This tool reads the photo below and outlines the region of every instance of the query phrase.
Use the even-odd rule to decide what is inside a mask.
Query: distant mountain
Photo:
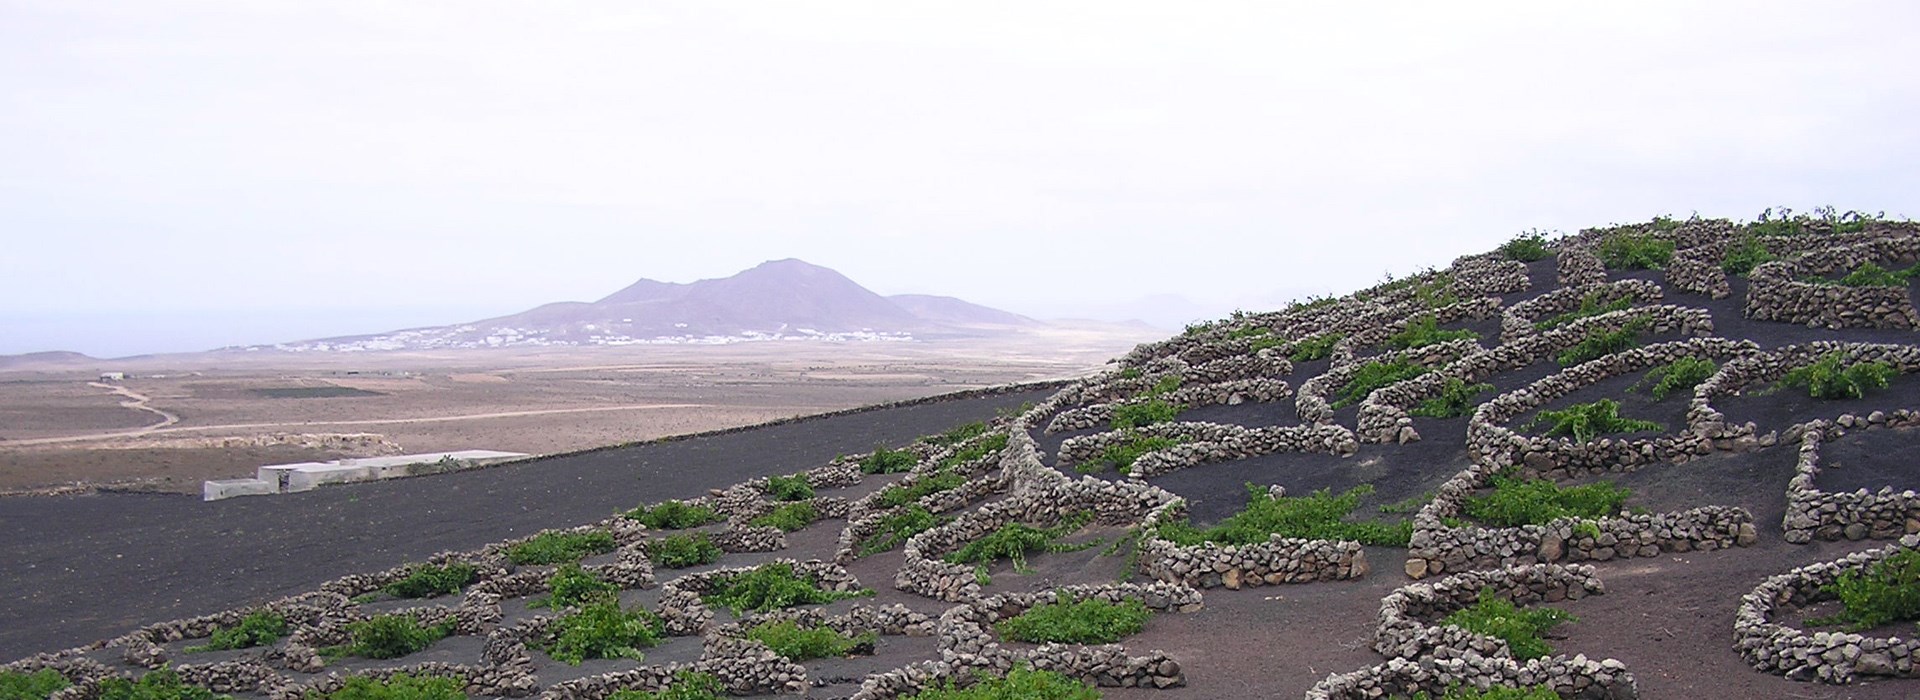
[[[770,261],[731,276],[682,284],[643,279],[593,302],[562,302],[545,304],[520,313],[451,326],[412,329],[377,335],[333,338],[265,347],[299,351],[333,351],[572,345],[617,345],[651,343],[721,343],[759,340],[818,339],[903,340],[918,335],[980,335],[1042,324],[1029,318],[948,297],[921,295],[880,296],[833,270],[796,259]]]
[[[0,355],[0,369],[4,369],[32,365],[53,365],[96,362],[100,359],[76,352],[61,351],[45,351],[11,355]]]

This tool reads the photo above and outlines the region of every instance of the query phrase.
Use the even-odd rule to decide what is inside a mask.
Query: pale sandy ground
[[[255,466],[376,453],[485,449],[545,454],[765,422],[778,419],[993,385],[1077,376],[1164,332],[1047,329],[1009,338],[903,343],[773,343],[694,347],[684,346],[322,355],[205,353],[0,372],[0,493],[82,483],[194,492],[205,479],[251,475]],[[352,449],[315,449],[304,436],[375,433],[371,444]],[[273,399],[260,390],[341,387],[370,393],[350,396]],[[212,444],[229,436],[270,437],[258,445]],[[126,371],[128,379],[104,384],[97,381],[101,371]]]

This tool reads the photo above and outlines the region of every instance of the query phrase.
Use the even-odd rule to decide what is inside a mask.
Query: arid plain
[[[899,342],[797,342],[377,353],[214,352],[109,360],[74,360],[0,370],[0,494],[98,488],[198,492],[202,480],[251,475],[258,465],[344,457],[472,449],[548,454],[720,429],[987,386],[1079,376],[1163,332],[1143,327],[1055,325],[997,337]],[[102,379],[104,373],[125,373],[125,379]]]

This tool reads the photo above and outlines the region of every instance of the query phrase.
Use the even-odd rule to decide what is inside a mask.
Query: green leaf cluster
[[[1898,270],[1888,270],[1873,262],[1869,261],[1861,264],[1842,277],[1836,280],[1821,278],[1813,279],[1814,283],[1852,287],[1904,287],[1916,276],[1920,276],[1920,265]]]
[[[56,691],[70,686],[71,682],[54,669],[42,669],[32,673],[13,671],[0,672],[0,700],[44,700]]]
[[[1516,237],[1503,244],[1497,249],[1498,253],[1511,260],[1522,262],[1532,262],[1543,259],[1551,253],[1546,246],[1547,241],[1543,235],[1537,232],[1527,232]]]
[[[716,677],[709,673],[683,670],[676,673],[672,682],[664,689],[657,691],[619,690],[609,696],[608,700],[720,700],[725,688]]]
[[[1414,319],[1402,330],[1390,336],[1385,342],[1388,347],[1395,349],[1413,349],[1461,339],[1479,339],[1479,335],[1472,330],[1439,330],[1437,318],[1434,314],[1425,314]]]
[[[230,698],[226,695],[217,695],[210,690],[185,684],[170,667],[146,673],[136,681],[116,676],[105,679],[100,683],[97,698],[101,700],[210,700]]]
[[[624,611],[615,600],[604,600],[586,605],[575,612],[556,619],[547,632],[548,640],[544,648],[551,657],[570,665],[578,665],[586,659],[618,658],[643,659],[642,650],[659,644],[664,634],[664,623],[656,616],[645,610]]]
[[[1842,609],[1835,615],[1808,620],[1809,624],[1817,626],[1839,625],[1851,632],[1859,632],[1890,622],[1920,618],[1920,550],[1903,550],[1862,570],[1844,572],[1833,582],[1822,586],[1823,591],[1841,600]]]
[[[382,590],[390,595],[401,598],[428,598],[459,593],[463,587],[473,582],[478,577],[477,568],[465,562],[454,562],[442,566],[428,565],[418,565],[411,568],[406,577],[385,586]]]
[[[456,678],[428,675],[414,675],[401,673],[382,680],[365,677],[350,677],[342,688],[329,693],[309,693],[305,700],[465,700],[464,681]]]
[[[652,562],[665,568],[676,569],[712,563],[723,555],[721,548],[714,544],[705,532],[676,534],[649,542],[646,547],[647,554]]]
[[[875,503],[882,508],[890,508],[917,502],[921,498],[929,495],[954,489],[966,483],[967,477],[947,469],[941,469],[925,476],[910,485],[894,484],[883,489],[875,499]]]
[[[1003,433],[980,440],[973,444],[954,452],[941,460],[937,466],[943,468],[955,466],[972,462],[1004,449],[1008,443],[1009,436]]]
[[[1467,415],[1473,408],[1476,403],[1475,399],[1480,394],[1494,389],[1493,385],[1485,383],[1468,384],[1463,380],[1456,377],[1447,379],[1443,384],[1438,396],[1426,399],[1409,411],[1410,415],[1433,418],[1453,418]]]
[[[660,530],[680,530],[718,521],[724,518],[713,507],[705,505],[695,505],[679,500],[666,500],[650,508],[643,507],[637,508],[625,514],[626,518],[640,522],[653,529]]]
[[[874,451],[859,462],[862,473],[873,474],[899,473],[911,469],[918,461],[918,457],[910,450],[894,450],[882,445],[876,447]]]
[[[715,581],[713,588],[702,596],[709,604],[730,609],[737,615],[749,612],[764,612],[800,605],[825,604],[846,599],[873,595],[873,591],[866,589],[851,591],[831,591],[820,588],[816,580],[800,576],[791,564],[783,562],[772,562],[744,572],[730,574]]]
[[[1651,369],[1642,380],[1629,389],[1630,391],[1649,381],[1653,384],[1650,394],[1656,402],[1663,401],[1670,395],[1676,392],[1689,392],[1719,370],[1717,365],[1712,359],[1692,357],[1681,357],[1670,363]]]
[[[890,550],[900,545],[913,536],[942,524],[945,520],[933,514],[924,507],[916,503],[907,506],[881,519],[876,533],[862,545],[857,554],[862,557]]]
[[[1483,690],[1465,686],[1455,686],[1448,689],[1438,700],[1561,700],[1561,696],[1549,684],[1525,687],[1493,686]],[[1424,691],[1412,696],[1413,700],[1432,700],[1432,696]]]
[[[791,620],[758,624],[746,632],[746,637],[763,643],[775,653],[796,662],[822,658],[836,658],[862,653],[871,653],[877,638],[876,633],[870,632],[850,636],[826,626],[804,627]]]
[[[1541,423],[1550,425],[1542,435],[1549,437],[1568,436],[1579,442],[1587,442],[1603,435],[1662,430],[1664,426],[1650,421],[1624,418],[1619,415],[1620,404],[1612,399],[1600,399],[1594,402],[1575,404],[1559,410],[1543,410],[1534,419],[1523,426],[1523,430],[1532,430]]]
[[[288,633],[286,619],[280,614],[265,609],[247,614],[235,626],[219,629],[213,633],[206,644],[185,648],[188,653],[197,652],[240,649],[273,644]]]
[[[1106,470],[1109,466],[1125,472],[1136,462],[1139,457],[1149,452],[1170,448],[1184,443],[1180,440],[1172,438],[1148,436],[1132,432],[1126,441],[1106,447],[1096,459],[1075,466],[1076,471],[1083,473],[1091,473]]]
[[[1729,247],[1720,262],[1721,269],[1730,275],[1742,277],[1748,276],[1759,265],[1778,259],[1765,245],[1760,235],[1750,235],[1741,238],[1738,242]]]
[[[574,563],[570,563],[558,568],[548,581],[550,594],[530,606],[561,608],[614,599],[618,592],[618,587],[601,579]]]
[[[1675,250],[1674,242],[1643,233],[1617,233],[1601,242],[1596,251],[1603,264],[1610,269],[1662,269],[1668,264]]]
[[[1092,598],[1076,601],[1062,591],[1057,602],[1038,605],[1014,617],[1002,621],[995,626],[1002,637],[1017,641],[1033,643],[1108,644],[1141,631],[1151,613],[1140,600],[1127,599],[1116,603]]]
[[[391,614],[376,616],[366,620],[351,623],[346,627],[351,643],[326,650],[329,655],[350,655],[373,659],[391,659],[403,657],[423,650],[435,642],[451,634],[453,626],[450,622],[428,627],[420,625],[417,619],[410,615]]]
[[[1617,514],[1631,493],[1628,489],[1605,481],[1570,487],[1562,487],[1548,479],[1526,480],[1504,473],[1494,475],[1491,480],[1493,490],[1489,493],[1468,497],[1461,511],[1473,519],[1498,527],[1517,527],[1525,525],[1544,525],[1561,518],[1595,519]]]
[[[814,490],[804,475],[770,476],[767,486],[767,494],[772,500],[788,502],[808,500],[814,498]]]
[[[1024,665],[1010,669],[1006,677],[994,677],[976,671],[976,682],[961,689],[951,677],[938,686],[907,696],[902,700],[1099,700],[1102,696],[1095,688],[1082,681],[1049,670],[1037,670]]]
[[[1332,403],[1332,408],[1343,408],[1361,401],[1374,390],[1428,373],[1429,368],[1403,360],[1387,362],[1375,360],[1359,366],[1353,372],[1349,380],[1339,391],[1339,399]]]
[[[1479,634],[1505,640],[1514,657],[1523,661],[1544,657],[1552,654],[1552,649],[1542,636],[1556,626],[1565,622],[1578,621],[1572,614],[1553,608],[1518,608],[1512,601],[1498,595],[1489,587],[1480,592],[1477,602],[1474,606],[1457,610],[1444,619],[1444,623]]]
[[[1169,422],[1188,407],[1155,398],[1143,402],[1115,405],[1109,426],[1115,430],[1119,430]]]
[[[1589,330],[1577,343],[1556,355],[1556,362],[1563,367],[1570,367],[1608,355],[1639,347],[1639,334],[1647,328],[1646,320],[1642,319],[1627,324],[1620,328],[1612,330],[1597,328]]]
[[[1249,483],[1247,487],[1248,504],[1243,510],[1208,528],[1197,528],[1186,520],[1167,521],[1159,527],[1158,534],[1162,538],[1184,546],[1191,546],[1209,542],[1227,545],[1247,545],[1267,542],[1270,536],[1324,540],[1349,540],[1371,545],[1406,546],[1411,536],[1411,522],[1392,523],[1378,520],[1347,521],[1358,507],[1361,498],[1373,492],[1372,485],[1362,484],[1335,496],[1330,489],[1317,490],[1306,496],[1272,497],[1264,487]]]
[[[612,534],[605,531],[590,531],[586,532],[546,532],[509,548],[507,554],[508,560],[517,565],[544,565],[578,561],[587,556],[612,552],[616,547],[616,542]]]
[[[1886,388],[1891,378],[1899,373],[1895,368],[1883,362],[1865,362],[1845,363],[1842,351],[1834,351],[1805,366],[1790,371],[1779,381],[1779,386],[1807,389],[1811,397],[1832,400],[1863,398],[1868,391]]]
[[[1630,308],[1634,302],[1633,298],[1624,296],[1609,302],[1602,302],[1603,294],[1596,290],[1583,296],[1577,308],[1554,316],[1536,323],[1534,327],[1538,330],[1547,330],[1566,325],[1581,319]]]
[[[1067,518],[1052,528],[1038,528],[1018,522],[1004,524],[988,535],[968,543],[960,549],[945,556],[946,561],[957,564],[989,564],[1002,560],[1011,560],[1016,571],[1027,572],[1026,554],[1039,551],[1060,552],[1087,548],[1099,543],[1094,542],[1077,545],[1060,544],[1059,540],[1079,530],[1093,519],[1092,513],[1083,511]]]
[[[793,532],[803,529],[819,518],[818,512],[812,501],[800,501],[782,505],[765,514],[750,520],[748,524],[757,527],[773,527],[785,532]]]
[[[1293,342],[1288,358],[1295,362],[1304,362],[1324,359],[1330,356],[1333,349],[1346,335],[1340,333],[1326,332]]]

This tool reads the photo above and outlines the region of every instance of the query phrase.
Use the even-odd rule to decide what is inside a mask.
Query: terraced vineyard
[[[698,498],[644,503],[594,522],[320,583],[304,594],[207,616],[157,623],[100,643],[7,664],[6,687],[68,700],[122,696],[133,679],[183,698],[197,689],[242,697],[531,697],[577,700],[783,695],[814,697],[1405,698],[1909,697],[1919,695],[1912,624],[1920,614],[1920,476],[1903,458],[1920,423],[1920,324],[1903,269],[1920,261],[1920,224],[1834,215],[1751,222],[1659,219],[1548,240],[1523,237],[1497,250],[1341,297],[1228,318],[1135,350],[1105,371],[995,420],[728,486]]]

